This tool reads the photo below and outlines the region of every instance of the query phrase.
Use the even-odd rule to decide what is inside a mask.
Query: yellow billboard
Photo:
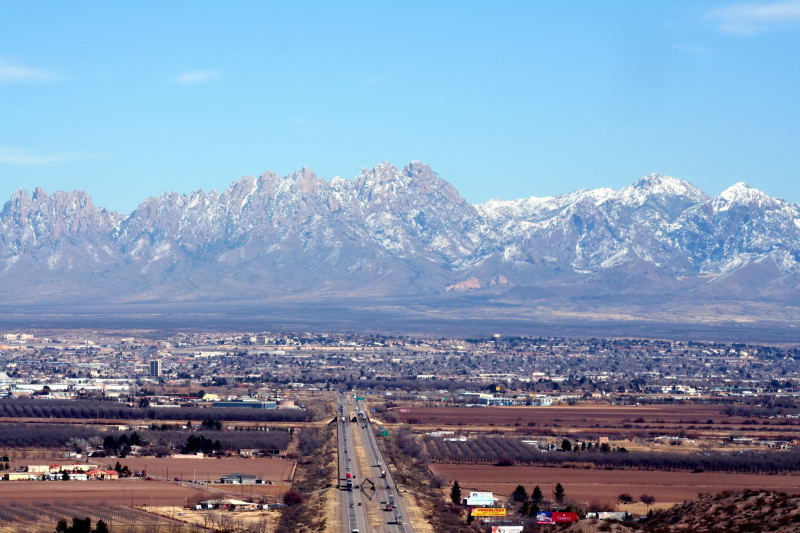
[[[506,508],[497,508],[481,507],[473,508],[471,512],[472,516],[482,516],[486,517],[491,516],[506,516]]]

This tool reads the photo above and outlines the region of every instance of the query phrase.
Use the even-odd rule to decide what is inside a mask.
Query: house
[[[236,499],[221,499],[219,500],[208,500],[201,502],[202,503],[195,508],[200,509],[211,509],[236,510],[256,510],[259,508],[259,504],[244,501]]]
[[[32,480],[37,480],[41,477],[39,474],[28,472],[9,472],[4,475],[4,479],[9,481]]]
[[[86,472],[87,477],[94,480],[113,479],[119,479],[119,475],[117,471],[113,470],[94,469]]]
[[[97,468],[97,466],[92,464],[82,463],[78,463],[76,464],[62,465],[61,468],[63,471],[74,472],[74,471],[81,472],[86,472]]]

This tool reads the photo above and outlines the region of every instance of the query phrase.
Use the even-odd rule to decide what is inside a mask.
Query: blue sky
[[[269,169],[283,174],[306,165],[322,177],[351,176],[385,159],[399,165],[414,159],[426,161],[472,202],[561,193],[584,187],[625,186],[651,170],[683,178],[714,194],[737,181],[745,181],[773,195],[800,202],[800,0],[749,2],[692,1],[370,2],[5,2],[0,5],[0,202],[18,188],[85,189],[99,205],[129,212],[144,198],[168,190],[221,189],[235,179]]]

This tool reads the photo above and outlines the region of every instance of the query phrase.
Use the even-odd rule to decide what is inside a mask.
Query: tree
[[[73,517],[72,522],[72,526],[68,529],[68,533],[92,533],[91,526],[91,518],[87,517],[81,519],[81,518]]]
[[[559,483],[558,482],[554,489],[554,497],[556,501],[556,502],[561,503],[564,501],[565,495],[565,490],[561,484]]]
[[[566,438],[562,440],[561,449],[564,451],[570,451],[572,450],[572,446],[570,441]]]
[[[634,499],[630,494],[626,493],[622,493],[618,495],[618,501],[623,504],[628,504],[633,503]]]
[[[222,430],[222,423],[218,420],[210,419],[206,419],[201,422],[201,428],[211,430]]]
[[[517,502],[523,502],[527,500],[528,496],[526,489],[522,485],[518,485],[515,489],[512,494],[512,499]]]
[[[457,505],[461,505],[462,501],[462,492],[458,481],[455,480],[451,489],[450,498],[453,504]]]
[[[68,440],[66,444],[67,448],[71,449],[79,453],[87,450],[90,446],[89,442],[85,439],[81,438],[73,437]]]
[[[283,500],[284,504],[288,506],[293,506],[302,503],[304,500],[303,494],[293,488],[284,493]]]
[[[543,499],[543,494],[539,486],[538,485],[534,487],[531,497],[531,499],[535,504],[539,504]]]
[[[654,496],[647,494],[643,494],[639,496],[640,501],[645,504],[648,508],[654,503],[655,503],[656,499]]]
[[[109,533],[110,531],[107,525],[103,520],[99,520],[95,528],[92,530],[91,523],[91,518],[88,517],[82,518],[72,517],[72,526],[68,525],[67,520],[63,518],[57,521],[55,533]]]

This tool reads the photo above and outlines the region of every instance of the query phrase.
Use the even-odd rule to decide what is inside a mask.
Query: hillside
[[[730,533],[734,532],[785,533],[793,533],[800,530],[800,495],[789,496],[785,494],[766,491],[745,491],[741,492],[727,492],[711,495],[704,495],[696,499],[656,513],[650,518],[638,524],[626,525],[615,523],[605,523],[594,520],[584,520],[564,530],[573,533],[590,533],[604,531],[613,531],[619,533],[646,532],[655,533]]]

